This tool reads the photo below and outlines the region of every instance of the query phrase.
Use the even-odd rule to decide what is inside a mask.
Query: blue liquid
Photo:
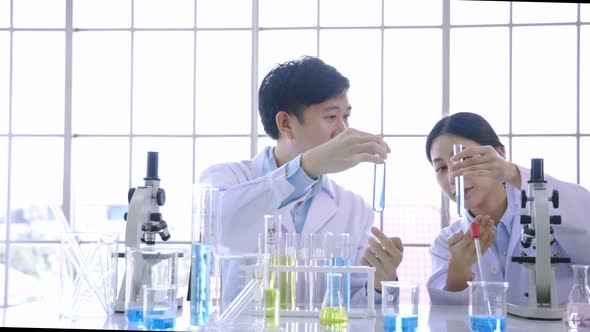
[[[417,331],[418,323],[418,319],[417,315],[415,316],[408,316],[388,315],[384,315],[383,319],[384,327],[384,332],[413,332]]]
[[[145,328],[148,330],[167,330],[174,329],[175,327],[176,318],[172,318],[168,317],[169,318],[156,317],[158,318],[152,317],[146,317],[144,324]]]
[[[470,329],[474,332],[504,332],[506,329],[506,316],[486,317],[488,316],[469,316]]]
[[[143,319],[143,308],[128,308],[126,309],[125,310],[125,316],[127,321],[129,322],[138,323],[142,323]]]
[[[348,272],[343,274],[343,286],[342,293],[343,299],[345,303],[343,304],[345,305],[347,310],[350,311],[350,273]],[[334,257],[333,260],[333,266],[346,266],[346,267],[350,266],[350,261],[348,258],[338,257]]]
[[[211,248],[209,245],[200,243],[194,243],[192,249],[191,293],[191,300],[190,321],[191,325],[200,326],[204,326],[208,325],[209,319],[210,278],[211,270]]]

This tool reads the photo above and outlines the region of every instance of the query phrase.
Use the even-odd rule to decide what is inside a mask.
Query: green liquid
[[[265,328],[275,328],[279,327],[279,305],[278,300],[279,302],[280,293],[278,289],[264,289],[263,298],[264,303],[265,319]]]
[[[322,308],[320,312],[320,325],[336,325],[343,326],[347,325],[348,321],[348,313],[346,308],[340,307],[336,307],[334,308]]]
[[[269,288],[273,288],[280,289],[280,308],[284,310],[295,310],[296,306],[295,298],[296,294],[296,272],[269,272]],[[295,258],[284,255],[279,256],[274,254],[271,258],[270,263],[273,266],[295,266],[296,264]]]
[[[295,310],[296,306],[295,298],[296,292],[296,272],[280,272],[280,308],[284,310]],[[295,266],[295,259],[291,257],[282,255],[284,256],[280,256],[280,265],[287,266]]]

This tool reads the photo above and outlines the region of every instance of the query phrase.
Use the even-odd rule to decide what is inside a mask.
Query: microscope
[[[533,246],[536,256],[529,256],[523,251],[520,256],[511,257],[512,262],[524,264],[529,272],[529,287],[528,294],[529,302],[526,307],[508,303],[507,308],[508,313],[525,318],[551,320],[560,320],[563,314],[563,310],[558,303],[555,275],[555,268],[558,263],[570,263],[570,258],[551,256],[551,245],[555,242],[552,225],[561,225],[561,215],[549,215],[549,202],[552,203],[553,208],[557,208],[559,204],[558,190],[553,190],[549,198],[544,176],[543,159],[531,159],[531,176],[529,182],[529,197],[525,190],[521,190],[521,207],[525,209],[529,201],[529,215],[521,215],[520,222],[523,226],[521,237],[521,247],[526,248]]]
[[[144,179],[146,185],[135,188],[130,188],[128,192],[128,201],[129,203],[128,212],[123,215],[126,222],[125,248],[139,248],[140,246],[154,246],[158,234],[163,241],[167,241],[170,237],[167,227],[167,223],[162,219],[162,215],[159,211],[159,207],[165,205],[165,193],[164,189],[160,188],[160,180],[158,176],[158,152],[148,152],[147,167],[147,175]],[[142,276],[134,272],[134,276],[129,276],[126,271],[123,277],[123,281],[118,293],[115,308],[115,312],[125,312],[125,306],[126,278],[132,278],[132,284],[139,288],[142,281]],[[120,253],[118,257],[125,257],[125,254]],[[153,265],[158,263],[154,260]],[[145,269],[149,269],[148,265]]]

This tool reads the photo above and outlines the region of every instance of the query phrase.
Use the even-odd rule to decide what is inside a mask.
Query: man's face
[[[340,133],[349,126],[348,121],[351,112],[351,108],[346,93],[343,93],[338,96],[327,100],[321,103],[312,105],[304,110],[303,119],[301,124],[293,115],[291,123],[294,137],[292,143],[297,153],[301,153],[326,142]]]

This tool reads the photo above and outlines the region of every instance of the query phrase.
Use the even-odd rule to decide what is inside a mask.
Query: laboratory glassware
[[[143,286],[164,285],[178,285],[178,256],[179,250],[172,248],[163,248],[155,246],[149,246],[138,248],[126,248],[126,263],[127,279],[126,277],[125,314],[126,320],[131,323],[143,323]]]
[[[148,330],[174,330],[176,326],[177,304],[176,298],[177,294],[177,285],[155,285],[151,286],[143,285],[143,326]]]
[[[383,318],[383,328],[384,332],[413,332],[417,330],[418,324],[419,287],[418,283],[393,281],[382,281],[381,284],[382,299],[381,303]]]
[[[348,325],[348,313],[343,300],[341,291],[342,285],[342,273],[336,272],[326,272],[326,291],[322,303],[320,311],[320,325],[324,326],[343,327]]]
[[[347,233],[335,233],[337,234],[332,234],[329,238],[331,242],[330,246],[331,252],[332,262],[332,266],[339,266],[350,267],[350,235]],[[350,311],[350,279],[351,277],[350,272],[344,272],[343,275],[343,279],[341,292],[342,294],[346,309]]]
[[[385,196],[386,174],[386,163],[385,161],[381,164],[374,163],[374,172],[373,195],[373,209],[378,212],[383,212],[385,203]]]
[[[192,246],[190,280],[190,299],[191,305],[190,324],[196,326],[205,326],[209,324],[210,309],[217,311],[219,303],[221,291],[219,287],[221,283],[220,278],[214,278],[214,287],[213,292],[215,299],[211,304],[211,282],[213,269],[219,265],[211,266],[215,263],[214,250],[219,242],[220,231],[219,208],[219,190],[206,184],[198,184],[193,186],[192,227]],[[213,276],[218,277],[218,273]]]
[[[471,331],[476,332],[502,332],[506,331],[507,317],[506,293],[508,288],[508,282],[502,282],[468,281],[469,293],[469,323]]]
[[[280,307],[284,310],[295,310],[296,284],[296,272],[279,272],[280,282]],[[297,238],[298,234],[289,232],[280,234],[281,239],[280,241],[280,250],[279,265],[284,266],[295,266],[297,242]]]
[[[263,300],[265,316],[264,323],[265,328],[277,328],[279,324],[280,298],[280,279],[277,272],[269,272],[269,265],[277,265],[278,261],[280,244],[280,233],[282,232],[281,215],[264,215],[264,231],[265,236],[264,245],[263,264],[264,268],[263,275]]]
[[[464,216],[464,179],[463,175],[455,177],[455,193],[457,212],[457,216]],[[453,144],[453,155],[460,153],[463,149],[463,144]]]
[[[574,282],[569,294],[566,310],[563,318],[566,325],[570,328],[590,328],[590,289],[588,285],[588,270],[590,266],[586,265],[572,265]]]
[[[114,314],[117,286],[118,233],[63,232],[60,246],[60,283],[59,312],[62,317],[88,317],[109,315]]]

